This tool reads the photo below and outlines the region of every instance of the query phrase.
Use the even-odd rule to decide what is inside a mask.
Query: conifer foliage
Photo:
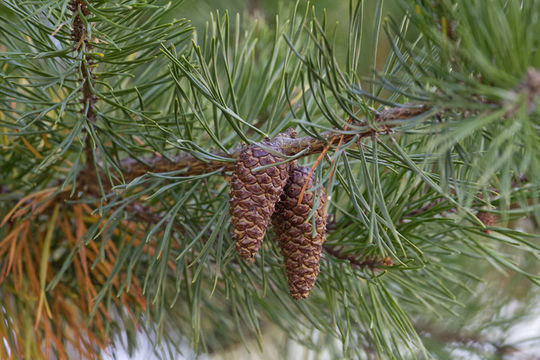
[[[326,352],[333,358],[390,359],[452,358],[458,352],[489,359],[524,350],[507,335],[536,310],[539,293],[540,153],[540,0],[467,0],[401,0],[398,5],[380,0],[351,1],[339,10],[349,18],[335,27],[323,12],[302,1],[282,7],[278,15],[256,21],[249,15],[212,14],[205,29],[196,31],[187,19],[174,19],[184,11],[181,3],[152,0],[86,0],[30,1],[1,0],[0,15],[0,359],[99,358],[123,347],[133,352],[140,336],[147,336],[159,358],[172,358],[188,348],[197,353],[215,353],[259,341],[276,327],[307,349]]]

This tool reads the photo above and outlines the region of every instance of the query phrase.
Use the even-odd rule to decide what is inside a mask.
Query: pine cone
[[[235,169],[231,178],[230,203],[231,222],[233,227],[233,238],[236,243],[236,248],[241,257],[252,262],[263,240],[277,201],[278,201],[288,178],[288,164],[282,164],[252,173],[253,168],[282,161],[283,159],[269,153],[257,145],[251,145],[242,151],[235,165]],[[264,146],[280,151],[279,146],[269,142],[263,142]]]
[[[479,211],[476,216],[481,222],[487,226],[493,226],[495,225],[497,221],[497,217],[495,214],[487,212]]]
[[[313,177],[308,178],[310,168],[300,167],[293,166],[290,171],[290,177],[280,201],[276,206],[276,211],[272,219],[278,238],[279,244],[284,260],[289,286],[290,295],[296,300],[307,298],[315,282],[319,272],[322,247],[325,240],[326,218],[324,212],[325,195],[323,190],[319,190],[320,203],[315,216],[316,233],[313,237],[312,219],[307,220],[309,215],[313,208],[316,194],[308,191],[313,188]],[[301,203],[297,206],[299,195],[307,180],[308,184]]]

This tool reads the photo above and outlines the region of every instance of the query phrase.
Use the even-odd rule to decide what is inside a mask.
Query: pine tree
[[[188,20],[174,20],[183,7],[152,0],[74,0],[25,2],[2,0],[0,12],[0,359],[100,358],[104,350],[137,349],[137,334],[147,334],[160,358],[174,358],[186,343],[197,353],[219,353],[254,340],[260,343],[271,325],[307,349],[326,352],[332,358],[395,359],[454,358],[459,351],[497,359],[522,348],[506,339],[517,323],[534,313],[539,295],[540,89],[540,0],[405,0],[387,17],[383,0],[350,1],[340,26],[348,21],[344,39],[325,15],[304,2],[282,8],[279,16],[257,21],[247,15],[213,14],[204,30],[195,30]],[[236,162],[249,146],[260,162],[246,167],[259,180],[298,165],[307,173],[299,193],[285,192],[289,205],[308,206],[292,213],[302,215],[302,242],[324,241],[313,290],[291,299],[287,275],[294,282],[306,274],[286,272],[284,261],[305,254],[305,247],[294,248],[283,258],[278,239],[284,230],[280,218],[264,225],[265,234],[251,264],[235,247],[234,231],[242,221],[242,211],[231,225],[230,194],[231,179],[238,177]],[[266,197],[267,187],[261,186],[244,195]],[[246,215],[260,210],[249,200]],[[327,234],[319,234],[325,220]]]

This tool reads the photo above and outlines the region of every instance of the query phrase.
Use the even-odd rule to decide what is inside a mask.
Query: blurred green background
[[[347,43],[349,31],[350,1],[346,0],[281,1],[265,0],[231,0],[227,1],[207,0],[185,0],[171,12],[171,18],[184,18],[189,19],[199,35],[203,33],[208,22],[217,10],[221,15],[227,11],[232,19],[239,13],[241,17],[241,23],[250,17],[256,19],[270,27],[274,27],[277,18],[280,24],[286,22],[293,7],[297,4],[301,12],[305,11],[306,6],[310,6],[310,11],[314,11],[319,19],[326,18],[326,24],[327,32],[333,35],[334,49],[338,59],[344,63],[346,56]],[[371,75],[374,68],[381,71],[390,49],[389,45],[381,25],[377,58],[377,64],[374,64],[369,54],[362,58],[362,62],[359,67],[361,74],[365,76]],[[377,10],[377,0],[364,0],[363,9],[366,14],[374,14],[364,18],[369,22],[362,25],[365,31],[362,41],[363,48],[370,49],[374,39],[374,28],[375,14]],[[403,11],[397,1],[383,1],[382,13],[384,18],[391,15],[396,21],[401,20]]]

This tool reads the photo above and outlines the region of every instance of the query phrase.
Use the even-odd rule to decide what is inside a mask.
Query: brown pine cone
[[[495,225],[497,221],[497,217],[495,214],[487,212],[479,211],[476,216],[481,222],[487,226],[493,226]]]
[[[316,194],[308,191],[313,188],[313,177],[308,178],[310,169],[306,167],[291,166],[290,177],[280,201],[276,206],[276,212],[272,218],[272,222],[277,233],[279,244],[284,260],[289,286],[290,295],[296,300],[307,298],[318,276],[323,242],[325,241],[326,218],[324,211],[325,198],[324,191],[320,189],[320,203],[315,215],[316,233],[313,237],[312,219],[307,220],[309,215],[313,208]],[[301,203],[297,205],[300,192],[307,180],[309,182]]]
[[[247,260],[253,261],[256,254],[263,240],[277,201],[278,201],[288,178],[288,164],[282,164],[252,173],[253,168],[282,161],[283,159],[269,153],[257,145],[250,145],[242,151],[235,165],[235,169],[231,178],[230,199],[230,207],[231,221],[233,228],[233,235],[239,255]],[[279,146],[269,142],[263,142],[264,146],[280,151]]]

